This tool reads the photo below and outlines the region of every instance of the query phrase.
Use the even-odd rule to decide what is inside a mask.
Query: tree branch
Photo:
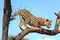
[[[20,40],[26,35],[29,33],[33,33],[33,32],[41,34],[52,35],[52,36],[57,34],[60,33],[59,29],[57,32],[53,30],[48,30],[40,28],[34,27],[30,28],[24,29],[24,31],[20,32],[15,38],[14,40]]]

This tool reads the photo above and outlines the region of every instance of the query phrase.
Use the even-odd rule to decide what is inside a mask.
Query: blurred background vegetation
[[[8,37],[8,40],[12,40],[13,37],[14,39],[14,35],[12,35]],[[29,38],[24,38],[21,40],[29,40]],[[1,37],[0,40],[2,40]]]

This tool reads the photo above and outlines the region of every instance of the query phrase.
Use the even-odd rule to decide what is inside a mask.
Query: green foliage
[[[8,40],[11,40],[15,37],[12,35],[8,37]],[[28,38],[24,38],[21,40],[30,40]],[[0,40],[2,40],[1,38]]]
[[[8,40],[12,40],[14,38],[13,34],[12,36],[10,36],[9,35]],[[28,38],[24,38],[21,40],[30,40]]]
[[[28,38],[24,38],[21,40],[30,40]]]
[[[12,36],[10,36],[9,35],[8,40],[12,40],[14,38],[13,34]]]

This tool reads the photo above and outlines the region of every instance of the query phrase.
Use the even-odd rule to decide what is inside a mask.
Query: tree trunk
[[[11,13],[12,12],[11,5],[11,1],[9,0],[4,0],[4,10],[3,21],[3,27],[2,36],[2,40],[8,40],[8,31],[10,19]]]

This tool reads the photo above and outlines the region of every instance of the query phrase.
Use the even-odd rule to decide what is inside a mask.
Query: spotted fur
[[[23,25],[27,27],[27,25],[29,25],[33,27],[37,27],[41,28],[43,26],[47,26],[47,28],[50,28],[51,24],[51,20],[45,19],[40,17],[38,18],[31,14],[28,10],[24,9],[23,10],[19,10],[18,12],[11,16],[13,17],[19,15],[20,15],[20,24],[19,22],[20,29],[22,29],[21,26]]]

